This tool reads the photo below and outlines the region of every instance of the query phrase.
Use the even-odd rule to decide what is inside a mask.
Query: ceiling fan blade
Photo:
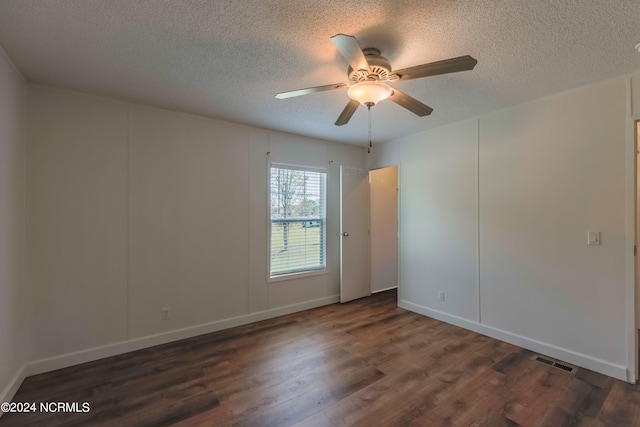
[[[291,91],[283,92],[276,94],[275,97],[279,99],[283,99],[293,97],[315,93],[325,91],[346,87],[348,85],[345,83],[337,83],[339,84],[334,84],[300,89]]]
[[[394,88],[392,94],[389,98],[390,100],[407,109],[417,115],[421,117],[426,116],[432,113],[433,109],[410,96]]]
[[[359,102],[351,99],[342,112],[335,123],[336,126],[341,126],[347,124],[360,104]]]
[[[405,80],[424,77],[464,71],[473,69],[478,61],[471,56],[467,55],[454,58],[406,68],[394,71],[394,73],[398,75],[401,80]]]
[[[353,36],[341,34],[338,34],[331,37],[331,40],[339,51],[354,70],[369,70],[369,65],[367,60],[355,37]]]

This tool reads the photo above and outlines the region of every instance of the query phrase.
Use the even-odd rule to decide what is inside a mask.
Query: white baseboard
[[[339,302],[339,294],[304,302],[221,320],[208,323],[124,341],[31,362],[25,366],[23,376],[18,386],[26,376],[38,374],[125,353],[217,331],[247,324],[322,306]],[[16,386],[12,393],[5,393],[7,398],[1,401],[8,401],[17,390]]]
[[[26,377],[28,376],[26,368],[26,365],[23,365],[10,381],[4,389],[0,395],[0,402],[10,402],[20,386]],[[0,410],[0,417],[2,417],[3,412]]]
[[[510,332],[426,307],[406,301],[399,300],[399,307],[478,333],[560,360],[625,381],[629,381],[626,367],[612,363],[570,350],[529,338]]]
[[[395,285],[382,289],[376,290],[371,292],[372,294],[386,291],[394,289],[397,289],[397,285]]]

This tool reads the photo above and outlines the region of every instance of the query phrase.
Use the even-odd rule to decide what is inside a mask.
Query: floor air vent
[[[547,357],[539,355],[533,355],[532,359],[540,363],[562,370],[569,373],[574,374],[577,372],[577,368],[573,366],[563,363],[557,361]]]

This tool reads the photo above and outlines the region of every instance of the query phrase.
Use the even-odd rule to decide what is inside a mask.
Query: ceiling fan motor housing
[[[350,82],[354,83],[370,80],[385,81],[390,79],[391,71],[391,66],[389,61],[384,57],[380,55],[380,51],[375,48],[365,48],[363,52],[371,69],[367,70],[354,70],[350,65],[348,69],[348,75]]]

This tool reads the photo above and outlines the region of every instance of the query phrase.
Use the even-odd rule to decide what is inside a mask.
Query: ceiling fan
[[[469,70],[473,69],[477,63],[476,59],[468,55],[406,68],[392,72],[390,62],[375,48],[361,49],[355,37],[350,35],[338,34],[330,39],[349,64],[347,72],[349,83],[338,83],[278,93],[275,98],[282,99],[347,87],[350,100],[334,124],[340,126],[348,123],[358,106],[362,104],[370,108],[378,102],[387,98],[421,117],[431,114],[433,109],[412,97],[394,88],[389,87],[385,82],[399,81]]]

